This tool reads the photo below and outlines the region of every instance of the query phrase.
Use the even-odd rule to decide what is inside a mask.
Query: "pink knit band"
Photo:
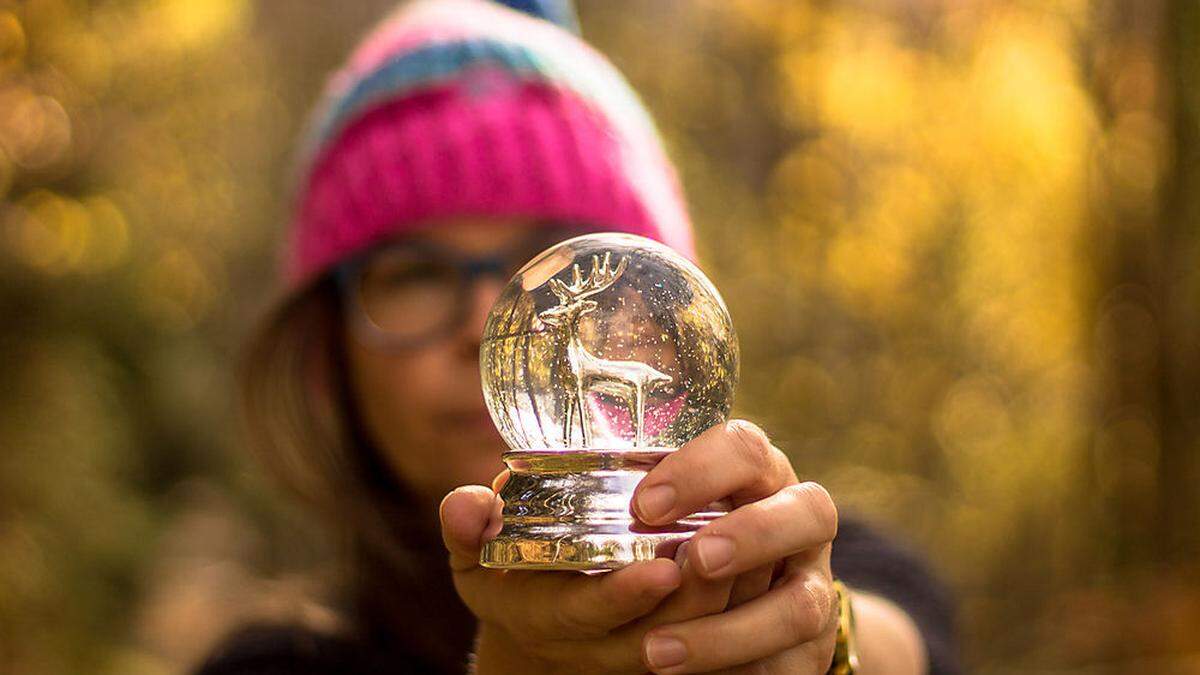
[[[682,219],[670,230],[653,221],[627,179],[619,174],[624,169],[616,139],[589,108],[571,94],[535,83],[514,83],[480,77],[472,85],[490,88],[486,96],[473,95],[462,83],[423,92],[374,109],[349,128],[317,160],[295,228],[296,248],[288,275],[293,285],[300,285],[341,258],[346,250],[359,250],[385,238],[410,232],[424,223],[458,217],[526,218],[580,223],[602,229],[652,236],[691,256],[693,249],[691,230]]]

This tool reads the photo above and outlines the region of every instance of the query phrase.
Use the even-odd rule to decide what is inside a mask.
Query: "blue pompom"
[[[577,18],[572,0],[494,0],[498,3],[528,14],[554,23],[576,34],[580,32]]]

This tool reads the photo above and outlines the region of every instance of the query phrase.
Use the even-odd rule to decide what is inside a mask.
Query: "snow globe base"
[[[631,516],[630,504],[634,488],[651,468],[673,450],[668,448],[640,448],[615,450],[588,449],[511,451],[502,456],[512,475],[499,493],[504,502],[502,531],[482,547],[481,564],[488,568],[595,571],[616,569],[638,561],[673,555],[675,548],[705,524],[725,513],[717,511],[697,513],[664,527],[650,528]]]

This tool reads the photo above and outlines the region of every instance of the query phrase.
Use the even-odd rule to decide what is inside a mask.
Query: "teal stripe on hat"
[[[621,77],[613,72],[599,71],[584,60],[572,59],[570,68],[559,67],[555,60],[524,45],[487,38],[469,38],[436,43],[396,54],[356,81],[341,95],[330,101],[330,106],[310,137],[308,145],[310,157],[355,119],[374,107],[421,89],[453,81],[466,71],[476,68],[496,68],[507,72],[519,80],[552,83],[574,92],[608,117],[611,122],[629,132],[640,127],[640,133],[656,136],[653,126],[636,96]]]
[[[521,79],[544,80],[555,79],[544,63],[523,46],[488,40],[471,39],[434,44],[412,51],[402,53],[388,60],[357,82],[335,102],[317,128],[314,140],[322,144],[337,133],[348,121],[377,104],[400,97],[412,91],[450,81],[470,68],[488,66],[504,70]]]

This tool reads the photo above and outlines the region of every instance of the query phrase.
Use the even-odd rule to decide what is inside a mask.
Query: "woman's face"
[[[570,235],[569,229],[549,230],[545,225],[524,221],[457,220],[436,226],[414,237],[458,257],[473,258],[506,255],[513,259],[503,278],[497,275],[477,276],[462,297],[462,321],[433,340],[402,349],[383,349],[365,340],[349,321],[345,329],[350,388],[368,436],[380,450],[389,466],[427,502],[436,503],[450,490],[464,484],[488,484],[503,467],[499,457],[505,447],[489,415],[482,395],[478,357],[487,314],[514,269],[550,244]],[[446,298],[433,296],[431,287],[428,303],[451,302]]]

